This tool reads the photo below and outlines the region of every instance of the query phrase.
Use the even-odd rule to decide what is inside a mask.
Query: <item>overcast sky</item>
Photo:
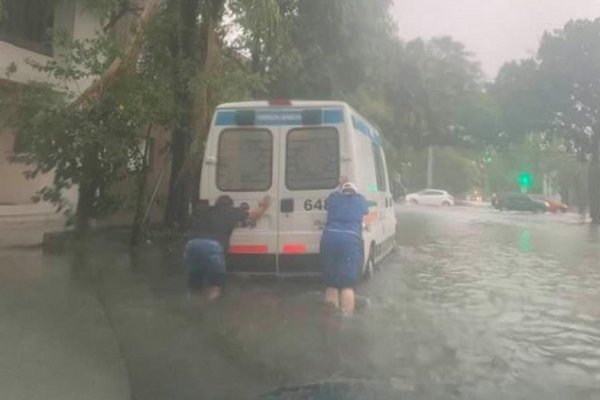
[[[544,31],[559,28],[571,19],[587,18],[594,19],[600,16],[600,0],[394,0],[393,12],[398,24],[399,35],[406,40],[422,37],[429,38],[434,36],[449,35],[464,43],[481,63],[488,78],[493,79],[501,65],[508,60],[524,58],[535,54],[540,40]]]

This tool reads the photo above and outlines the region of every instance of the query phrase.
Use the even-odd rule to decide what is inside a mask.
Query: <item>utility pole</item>
[[[588,176],[589,182],[588,181],[589,194],[588,192],[589,200],[589,210],[591,219],[593,224],[600,224],[600,126],[597,126],[592,137],[592,155],[588,168]]]
[[[434,156],[434,147],[429,145],[428,149],[428,153],[427,174],[427,187],[432,189],[433,185],[433,178]]]

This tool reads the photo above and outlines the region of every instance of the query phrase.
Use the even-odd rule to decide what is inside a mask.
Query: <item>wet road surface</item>
[[[209,307],[185,290],[185,279],[176,256],[151,245],[134,254],[109,239],[82,248],[70,255],[45,255],[33,249],[0,249],[0,398],[39,399],[255,399],[276,391],[265,399],[335,399],[342,395],[354,399],[600,399],[600,236],[598,231],[577,223],[576,215],[537,215],[495,212],[487,209],[441,208],[398,207],[400,254],[390,257],[377,275],[358,290],[369,303],[355,317],[343,319],[321,307],[319,282],[308,280],[279,281],[233,278],[226,297],[218,304]]]

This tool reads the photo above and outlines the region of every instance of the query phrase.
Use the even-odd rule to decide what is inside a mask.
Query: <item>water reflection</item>
[[[390,387],[412,399],[453,398],[514,399],[542,397],[552,399],[596,399],[600,387],[600,299],[600,275],[597,236],[582,226],[553,224],[527,215],[471,214],[430,210],[400,214],[402,256],[389,259],[383,272],[358,291],[370,299],[369,306],[352,319],[342,319],[321,308],[319,282],[232,279],[224,301],[209,307],[199,298],[188,294],[176,251],[150,246],[125,258],[107,251],[91,258],[91,264],[105,271],[94,278],[110,309],[123,344],[136,394],[145,399],[176,398],[256,398],[278,388],[296,388],[274,392],[282,398],[320,398],[325,393],[364,393],[365,387],[338,382],[375,382],[382,394]],[[161,360],[151,367],[148,360]]]
[[[210,307],[199,297],[187,292],[178,249],[149,244],[134,252],[107,239],[77,249],[69,256],[47,257],[38,277],[50,304],[66,304],[70,314],[52,315],[52,307],[39,306],[32,320],[43,320],[42,329],[54,329],[54,321],[86,321],[86,332],[110,332],[118,349],[120,360],[113,363],[124,366],[132,397],[143,399],[272,399],[338,398],[385,399],[599,399],[600,387],[600,249],[598,231],[574,223],[527,215],[455,210],[414,210],[400,212],[401,255],[390,259],[372,281],[359,287],[359,294],[370,301],[354,318],[341,318],[321,305],[321,288],[318,281],[231,279],[224,300]],[[72,331],[73,345],[64,341],[65,350],[75,354],[86,351],[74,342],[86,343]],[[52,331],[46,337],[61,337]],[[3,288],[9,288],[8,275]]]
[[[531,243],[531,236],[530,232],[528,228],[524,228],[520,230],[519,237],[519,248],[521,252],[527,253],[531,251],[532,250]]]

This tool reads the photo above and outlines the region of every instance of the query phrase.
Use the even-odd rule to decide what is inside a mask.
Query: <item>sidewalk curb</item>
[[[33,217],[48,218],[46,217],[56,216],[58,217],[62,215],[61,213],[56,211],[56,210],[53,206],[46,204],[28,204],[26,205],[0,205],[0,219],[11,218]]]

